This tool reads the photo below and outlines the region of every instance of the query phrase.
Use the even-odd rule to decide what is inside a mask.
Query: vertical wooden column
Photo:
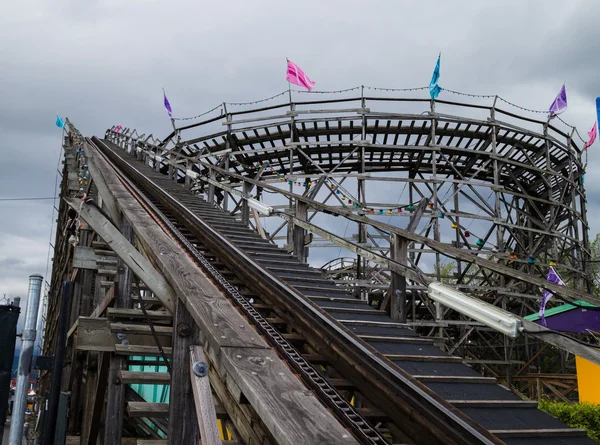
[[[198,327],[182,301],[178,297],[177,301],[173,327],[172,346],[172,369],[170,393],[168,445],[177,445],[185,443],[199,444],[200,436],[190,376],[190,345],[202,344]]]
[[[223,189],[222,191],[223,193],[223,197],[222,206],[223,210],[227,211],[228,207],[229,195],[227,191]],[[227,156],[222,166],[223,170],[229,171],[229,157]]]
[[[241,206],[241,221],[244,226],[248,226],[250,219],[250,213],[247,199],[243,199]],[[243,188],[243,192],[245,196],[250,197],[251,192],[253,185],[244,181]]]
[[[106,423],[109,427],[105,428],[104,437],[104,445],[120,445],[122,437],[125,393],[125,387],[121,380],[121,370],[126,368],[126,358],[118,356],[114,353],[110,353],[110,361],[108,377],[108,394],[106,410]],[[119,308],[132,308],[131,295],[132,273],[128,266],[119,258],[117,264],[116,286],[117,292],[115,306]],[[133,238],[133,232],[130,224],[123,216],[121,219],[120,229],[125,238],[131,242]]]
[[[294,225],[293,237],[294,245],[294,253],[300,261],[305,262],[306,260],[305,250],[306,240],[306,231],[301,227]],[[296,217],[302,221],[306,221],[308,217],[308,206],[305,202],[296,201]]]
[[[400,274],[392,271],[391,274],[391,286],[390,290],[391,294],[391,315],[394,320],[403,323],[407,322],[407,308],[406,277]],[[408,265],[408,241],[395,233],[391,245],[390,253],[391,259],[403,265]]]
[[[173,164],[175,157],[170,153],[169,152],[168,159],[168,178],[171,180],[176,180],[177,172],[177,168],[175,168]]]
[[[188,160],[186,160],[185,168],[184,173],[185,183],[185,187],[186,189],[190,189],[191,187],[191,178],[188,176],[187,171],[192,169],[192,165],[190,161]]]
[[[215,185],[211,184],[209,184],[208,189],[208,193],[207,200],[210,204],[214,204],[215,192]],[[212,180],[216,180],[216,174],[214,170],[210,170],[210,179]]]

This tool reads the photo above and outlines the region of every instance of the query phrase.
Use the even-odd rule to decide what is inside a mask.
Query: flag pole
[[[170,114],[170,119],[174,132],[177,132],[177,129],[175,125],[174,120]],[[163,92],[163,97],[166,97],[166,93],[164,87],[161,87]]]
[[[291,84],[289,80],[288,81],[288,91],[290,106],[292,103],[291,88]],[[286,56],[286,65],[289,61],[289,60]],[[289,68],[289,63],[288,66]]]

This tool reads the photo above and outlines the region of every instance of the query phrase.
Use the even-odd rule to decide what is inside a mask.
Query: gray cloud
[[[195,115],[225,101],[249,101],[272,95],[288,88],[284,78],[285,56],[302,66],[322,90],[338,89],[362,84],[389,87],[414,87],[428,84],[438,51],[442,51],[442,87],[473,93],[498,94],[523,106],[545,110],[566,80],[571,108],[563,117],[578,126],[583,136],[595,118],[593,101],[598,93],[596,77],[600,64],[595,55],[599,37],[595,19],[600,11],[600,3],[593,0],[568,1],[501,1],[475,2],[403,1],[306,1],[295,3],[268,0],[249,2],[138,1],[28,1],[7,3],[0,18],[0,39],[7,43],[0,48],[2,99],[0,103],[0,157],[3,167],[0,179],[0,197],[52,196],[61,131],[54,127],[55,112],[68,117],[87,135],[103,135],[106,128],[119,122],[162,137],[170,132],[170,124],[162,107],[161,86],[166,88],[176,116]],[[28,274],[44,270],[51,212],[51,202],[0,203],[0,293],[26,295]],[[586,179],[591,233],[600,231],[597,215],[600,207],[597,145],[590,150],[590,168]]]

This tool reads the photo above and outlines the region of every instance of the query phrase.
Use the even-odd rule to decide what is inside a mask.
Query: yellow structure
[[[600,375],[600,366],[581,357],[577,356],[576,361],[577,376],[579,397],[580,403],[600,404],[600,386],[598,383],[598,378]]]

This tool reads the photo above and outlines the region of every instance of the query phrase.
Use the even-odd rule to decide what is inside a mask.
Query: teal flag
[[[58,114],[56,117],[56,126],[60,128],[63,128],[64,126],[64,121]]]
[[[432,100],[436,99],[442,90],[442,88],[438,86],[438,81],[440,77],[440,65],[441,53],[438,57],[436,65],[430,83],[429,87],[430,91],[430,96]]]

